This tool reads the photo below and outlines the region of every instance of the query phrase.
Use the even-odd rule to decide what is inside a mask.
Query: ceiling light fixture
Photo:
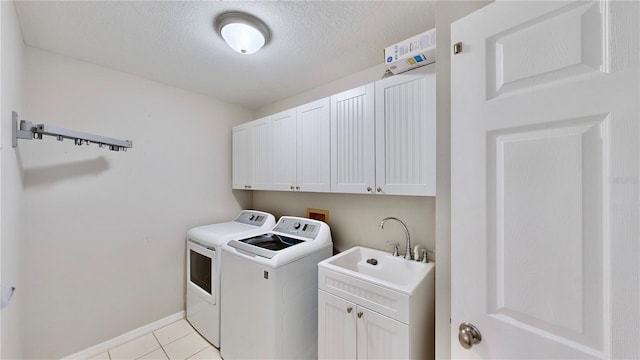
[[[262,21],[257,18],[247,14],[238,12],[227,12],[218,16],[215,22],[216,29],[220,35],[231,48],[237,52],[243,54],[252,54],[256,52],[266,44],[270,39],[270,33],[267,27]]]

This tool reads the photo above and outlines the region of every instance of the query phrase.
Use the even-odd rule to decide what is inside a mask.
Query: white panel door
[[[376,193],[402,195],[435,195],[436,101],[436,80],[434,64],[405,74],[401,74],[375,82],[376,181]]]
[[[272,169],[272,190],[285,190],[290,191],[295,189],[296,183],[296,169],[297,159],[296,155],[297,149],[297,124],[296,109],[291,109],[270,116],[272,132],[272,146],[273,152],[270,161]]]
[[[452,331],[452,358],[640,359],[640,277],[639,208],[640,121],[639,117],[639,2],[578,2],[498,1],[452,24],[452,43],[462,42],[462,52],[452,56]],[[459,324],[469,322],[478,328],[483,339],[467,351],[459,340]]]
[[[233,128],[232,133],[232,189],[248,189],[251,184],[252,156],[252,124],[243,124]]]
[[[330,360],[337,359],[356,359],[357,354],[356,351],[357,342],[356,333],[356,305],[352,303],[328,293],[322,290],[318,290],[318,358]]]
[[[272,155],[272,135],[270,118],[263,118],[252,122],[252,166],[251,175],[252,181],[251,188],[255,190],[270,190],[272,187]]]
[[[409,359],[410,346],[409,339],[409,326],[400,322],[358,305],[357,310],[357,339],[358,343],[357,352],[357,359],[363,360],[376,359]]]
[[[297,190],[313,192],[330,192],[330,98],[328,97],[301,106],[297,108],[297,137],[298,141],[297,152],[298,156],[297,161]]]
[[[375,185],[374,116],[374,83],[331,96],[331,192],[365,193],[374,191]]]

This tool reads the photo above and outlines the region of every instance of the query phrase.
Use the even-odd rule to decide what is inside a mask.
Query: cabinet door
[[[330,192],[330,97],[323,99],[301,106],[297,108],[297,137],[298,141],[297,152],[297,185],[300,191],[323,192]]]
[[[374,122],[374,84],[367,85],[331,96],[331,192],[362,193],[373,192],[375,185]]]
[[[318,290],[318,359],[356,359],[357,354],[356,349],[357,342],[356,335],[356,306],[352,303],[328,293],[322,290]]]
[[[251,188],[255,190],[269,190],[272,185],[272,169],[271,165],[272,157],[272,138],[271,123],[269,118],[263,118],[252,122],[252,168],[251,175],[252,181]]]
[[[243,124],[233,128],[232,133],[232,189],[247,189],[251,184],[252,156],[252,124]]]
[[[357,359],[409,359],[410,353],[409,330],[409,326],[363,307],[357,306]]]
[[[273,153],[270,161],[272,165],[272,190],[294,190],[296,185],[296,170],[297,158],[296,154],[297,148],[297,118],[295,109],[291,109],[271,116],[272,132],[272,145]]]
[[[401,195],[435,195],[435,152],[436,148],[435,135],[436,98],[435,85],[435,65],[430,65],[407,74],[401,74],[375,82],[376,106],[375,116],[376,120],[376,184],[381,193]]]

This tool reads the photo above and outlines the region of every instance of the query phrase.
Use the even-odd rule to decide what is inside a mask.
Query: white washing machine
[[[244,210],[232,221],[193,228],[187,232],[187,281],[186,311],[187,319],[196,330],[212,344],[220,348],[220,308],[221,250],[223,245],[231,240],[249,237],[269,232],[275,224],[275,219],[273,215],[268,213],[250,210]]]
[[[221,318],[221,354],[224,359],[317,359],[317,264],[332,255],[332,241],[329,227],[325,223],[311,219],[283,216],[270,233],[229,242],[223,247],[221,300],[223,304]]]

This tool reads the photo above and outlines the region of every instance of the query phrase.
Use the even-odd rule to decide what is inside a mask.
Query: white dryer
[[[283,216],[270,233],[229,242],[223,246],[221,299],[222,303],[221,326],[221,354],[224,359],[317,359],[317,301],[318,263],[332,255],[332,241],[329,227],[325,223],[311,219]]]
[[[265,212],[250,210],[244,210],[232,221],[193,228],[188,231],[187,238],[187,274],[186,315],[189,322],[200,334],[216,347],[220,347],[220,302],[221,256],[222,246],[231,240],[244,238],[266,233],[272,229],[275,224],[275,219],[273,215]]]

